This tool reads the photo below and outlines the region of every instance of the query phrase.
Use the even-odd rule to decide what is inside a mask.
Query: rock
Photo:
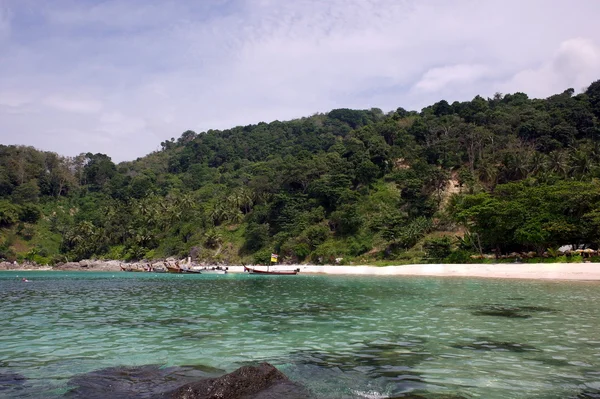
[[[70,388],[63,398],[72,399],[102,399],[106,398],[149,399],[166,398],[166,395],[184,384],[196,381],[202,378],[210,378],[222,374],[221,370],[201,366],[195,367],[191,366],[173,367],[164,368],[157,365],[144,365],[146,366],[124,367],[120,366],[97,370],[73,377],[68,384]]]
[[[15,373],[5,373],[2,371],[0,371],[0,392],[2,392],[2,396],[6,395],[6,397],[9,397],[9,393],[15,394],[16,397],[16,391],[22,390],[25,383],[26,379],[23,375]]]
[[[294,399],[309,399],[310,395],[306,389],[292,382],[282,373],[273,366],[267,363],[263,363],[258,366],[244,366],[229,374],[216,378],[207,379],[185,385],[173,391],[169,397],[173,399],[273,399],[279,398]]]

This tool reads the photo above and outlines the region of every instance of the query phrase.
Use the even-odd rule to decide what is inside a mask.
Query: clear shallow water
[[[199,365],[229,372],[242,365],[268,360],[291,378],[307,386],[317,398],[387,398],[418,394],[428,398],[499,398],[577,398],[600,397],[600,283],[435,278],[318,276],[190,275],[118,273],[0,272],[0,396],[26,398],[62,398],[73,386],[71,378],[109,367],[159,365],[163,371],[172,366]],[[20,282],[24,275],[32,282]]]

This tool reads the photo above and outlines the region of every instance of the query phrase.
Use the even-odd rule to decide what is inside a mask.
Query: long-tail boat
[[[183,271],[177,262],[175,265],[172,265],[167,262],[164,262],[164,264],[166,268],[168,273],[183,273]]]
[[[138,268],[130,266],[125,267],[121,264],[120,263],[120,268],[122,271],[129,272],[143,272],[146,270]]]
[[[259,270],[255,268],[251,268],[244,265],[244,271],[252,274],[271,275],[295,275],[299,273],[300,269],[288,270],[276,270],[278,271],[272,270],[274,271],[268,270]]]
[[[197,274],[201,274],[201,270],[192,269],[188,267],[180,267],[179,262],[175,262],[175,265],[173,266],[166,262],[164,262],[165,267],[167,268],[167,272],[170,273],[184,273]]]

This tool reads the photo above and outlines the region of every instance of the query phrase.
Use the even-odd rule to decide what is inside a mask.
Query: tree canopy
[[[267,253],[278,252],[284,261],[331,262],[341,258],[368,262],[382,259],[401,260],[421,242],[421,250],[437,258],[451,250],[447,240],[426,240],[437,231],[449,231],[473,239],[462,249],[470,253],[525,251],[541,252],[565,244],[600,246],[600,81],[595,82],[577,96],[572,88],[546,99],[530,99],[524,92],[450,103],[442,100],[418,112],[400,108],[387,114],[376,108],[365,110],[338,109],[291,121],[265,123],[197,133],[189,129],[179,137],[161,143],[161,150],[139,159],[115,165],[108,155],[89,153],[70,158],[24,146],[0,146],[0,258],[16,259],[33,250],[39,261],[56,261],[98,257],[126,259],[149,259],[189,255],[208,262],[261,261]]]

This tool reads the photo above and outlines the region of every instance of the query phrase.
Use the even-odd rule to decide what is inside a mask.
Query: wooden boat
[[[181,268],[177,262],[175,265],[172,265],[166,262],[164,262],[164,266],[166,267],[168,273],[183,273],[183,272]]]
[[[201,270],[194,269],[187,267],[181,267],[177,261],[174,266],[166,262],[164,262],[164,264],[166,268],[168,273],[181,273],[198,274],[202,274]]]
[[[120,265],[120,267],[121,271],[130,272],[142,272],[146,271],[144,269],[136,268],[129,266],[125,267],[122,265]]]
[[[298,269],[282,271],[259,270],[255,268],[251,268],[244,265],[244,271],[252,274],[271,275],[295,275],[300,271],[299,267]]]

